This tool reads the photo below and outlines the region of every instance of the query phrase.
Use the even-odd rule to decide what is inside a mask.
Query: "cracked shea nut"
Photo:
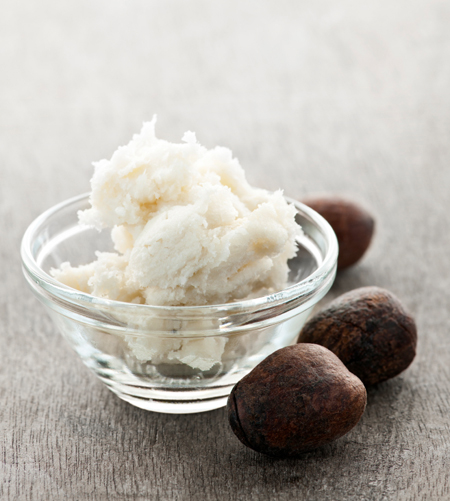
[[[364,209],[355,203],[335,196],[321,196],[323,197],[306,198],[303,202],[324,217],[335,231],[339,246],[339,253],[337,266],[339,270],[346,268],[354,264],[361,259],[369,246],[373,235],[375,222],[372,216]]]
[[[328,443],[344,435],[356,425],[364,412],[367,397],[365,387],[357,377],[350,373],[338,358],[326,348],[312,344],[298,344],[280,349],[269,356],[257,366],[234,387],[229,397],[227,406],[229,421],[233,431],[242,443],[258,452],[277,457],[295,457],[303,453]]]
[[[365,385],[376,384],[396,376],[410,365],[416,354],[417,332],[414,320],[395,296],[388,291],[377,287],[363,287],[349,292],[339,297],[318,313],[305,324],[299,336],[299,343],[315,343],[326,347],[338,356],[350,371],[363,381]]]

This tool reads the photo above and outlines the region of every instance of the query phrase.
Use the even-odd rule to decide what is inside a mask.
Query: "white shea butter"
[[[219,304],[268,294],[286,287],[288,271],[287,260],[296,254],[296,238],[301,231],[295,220],[296,209],[285,201],[281,191],[272,193],[250,186],[238,161],[227,148],[219,147],[209,150],[199,144],[193,132],[186,132],[180,145],[155,138],[155,117],[125,146],[119,147],[110,160],[102,160],[95,164],[95,172],[91,181],[91,208],[79,213],[79,223],[101,229],[110,228],[115,252],[98,252],[96,261],[76,268],[67,263],[52,272],[56,279],[69,286],[98,297],[140,304],[175,306]],[[153,346],[135,341],[129,345],[139,359],[151,360],[163,357],[207,370],[224,352],[224,342],[210,346],[198,339],[190,346],[191,341],[178,341],[168,352],[162,341]],[[209,349],[213,356],[204,355]]]

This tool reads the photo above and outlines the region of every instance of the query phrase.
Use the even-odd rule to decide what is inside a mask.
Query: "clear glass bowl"
[[[190,413],[210,410],[224,406],[233,386],[267,356],[279,348],[295,343],[298,335],[315,304],[327,293],[335,278],[338,249],[335,235],[329,224],[318,214],[303,204],[287,199],[297,207],[297,220],[305,233],[298,241],[298,253],[290,262],[289,286],[281,291],[267,296],[227,304],[192,307],[167,307],[131,304],[94,297],[66,286],[52,278],[48,271],[69,260],[73,266],[94,261],[96,250],[113,251],[109,231],[101,232],[78,224],[77,211],[89,208],[88,194],[84,194],[61,203],[43,213],[29,226],[23,238],[21,249],[24,274],[33,292],[44,305],[55,323],[85,364],[120,398],[143,409],[168,413]]]

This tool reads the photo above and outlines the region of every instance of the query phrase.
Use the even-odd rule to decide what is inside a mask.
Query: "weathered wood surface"
[[[371,500],[450,499],[450,312],[450,30],[450,3],[441,0],[319,1],[182,1],[18,0],[4,3],[0,20],[0,217],[2,232],[0,243],[2,278],[0,288],[0,499],[46,499]],[[189,416],[160,415],[139,410],[117,399],[83,366],[56,331],[20,275],[19,242],[26,227],[43,209],[88,189],[92,161],[110,155],[117,145],[125,143],[154,112],[159,114],[159,137],[177,141],[185,130],[194,130],[206,146],[229,145],[246,169],[250,182],[271,189],[283,187],[287,195],[298,198],[319,191],[332,191],[364,202],[378,219],[374,244],[361,264],[339,276],[331,296],[361,285],[377,285],[394,291],[414,313],[419,327],[419,353],[413,365],[401,377],[369,390],[369,405],[359,425],[347,436],[298,460],[274,460],[245,449],[229,430],[224,410]]]

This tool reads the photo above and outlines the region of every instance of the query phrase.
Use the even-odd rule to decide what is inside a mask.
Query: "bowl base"
[[[226,406],[228,397],[234,385],[232,384],[209,390],[205,389],[198,390],[192,389],[185,389],[181,390],[162,388],[157,390],[138,386],[121,384],[106,378],[100,377],[110,390],[123,400],[135,406],[145,410],[161,413],[174,414],[185,414],[198,413],[217,409]]]

